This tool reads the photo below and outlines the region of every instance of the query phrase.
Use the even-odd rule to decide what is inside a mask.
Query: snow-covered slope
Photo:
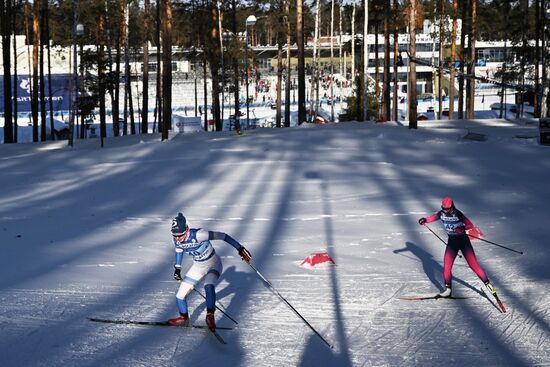
[[[538,145],[536,125],[487,120],[466,122],[424,122],[417,131],[395,124],[345,123],[321,126],[247,131],[243,137],[221,132],[177,135],[162,143],[157,135],[110,138],[102,150],[97,140],[78,141],[72,150],[62,142],[0,146],[0,353],[3,366],[497,366],[550,365],[550,316],[548,232],[549,217],[550,147]],[[225,267],[218,289],[219,306],[239,322],[238,326],[218,312],[217,325],[235,328],[219,332],[229,343],[223,347],[205,330],[101,324],[88,321],[88,317],[162,321],[177,314],[174,295],[178,285],[172,278],[174,256],[169,234],[170,218],[181,210],[193,226],[227,232],[250,249],[254,265],[332,346],[331,350],[301,321],[223,241],[214,243]],[[453,196],[458,207],[493,241],[525,252],[523,256],[480,241],[473,242],[478,257],[509,311],[502,315],[463,259],[457,259],[454,268],[454,294],[469,298],[460,300],[402,301],[397,297],[436,294],[442,287],[443,244],[416,220],[437,210],[445,195]],[[326,250],[337,265],[310,269],[298,266],[309,254]],[[190,297],[191,317],[195,324],[204,324],[204,301],[196,292]],[[468,134],[484,135],[483,141],[461,139]],[[443,236],[438,222],[429,226]]]

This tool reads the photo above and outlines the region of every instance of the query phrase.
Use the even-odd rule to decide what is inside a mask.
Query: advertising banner
[[[70,106],[70,91],[72,74],[56,74],[51,76],[52,88],[53,111],[58,111],[69,110]],[[19,113],[31,112],[32,82],[32,78],[27,75],[17,77],[17,109]],[[0,78],[0,113],[4,113],[4,83],[3,78]],[[49,85],[47,78],[46,76],[45,81],[46,106],[49,112]],[[12,84],[14,79],[12,75]],[[38,108],[40,109],[40,104]]]
[[[186,117],[174,114],[172,115],[173,125],[174,123],[173,130],[174,132],[185,133],[195,132],[203,130],[202,122],[200,117]]]

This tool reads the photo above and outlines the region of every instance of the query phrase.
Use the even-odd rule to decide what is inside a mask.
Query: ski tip
[[[206,325],[202,324],[193,324],[192,327],[197,328],[210,330],[211,331]],[[216,327],[215,331],[222,330],[232,330],[235,328],[231,327],[217,326]]]

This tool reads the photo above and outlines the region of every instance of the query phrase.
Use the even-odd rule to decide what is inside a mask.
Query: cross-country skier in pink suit
[[[475,228],[474,224],[459,210],[457,210],[451,197],[446,197],[442,199],[441,210],[434,214],[426,218],[422,217],[417,221],[421,225],[439,220],[441,220],[448,235],[448,241],[444,256],[444,272],[445,290],[438,295],[445,298],[452,296],[452,269],[454,262],[459,250],[463,253],[465,259],[470,267],[484,283],[492,294],[497,292],[490,282],[485,272],[478,262],[474,251],[466,230]]]
[[[216,299],[215,286],[222,272],[222,263],[210,240],[222,240],[235,248],[244,261],[250,262],[251,256],[247,249],[230,236],[222,232],[209,231],[202,229],[190,229],[186,220],[181,212],[172,221],[171,231],[175,248],[175,263],[174,278],[181,281],[176,297],[176,301],[180,316],[167,321],[170,325],[187,326],[189,317],[186,297],[200,282],[204,284],[207,311],[206,320],[208,328],[212,330],[216,329],[214,316]],[[193,257],[193,264],[184,276],[181,275],[181,266],[184,252]]]

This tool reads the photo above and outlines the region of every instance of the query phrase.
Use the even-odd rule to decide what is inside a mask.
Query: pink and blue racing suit
[[[484,283],[489,280],[483,268],[479,264],[466,230],[474,228],[473,224],[462,212],[454,207],[450,212],[446,213],[441,210],[431,216],[426,218],[426,224],[434,221],[441,220],[445,230],[448,235],[448,242],[444,256],[444,278],[445,284],[450,285],[452,280],[452,268],[459,250],[462,252],[469,266]]]

